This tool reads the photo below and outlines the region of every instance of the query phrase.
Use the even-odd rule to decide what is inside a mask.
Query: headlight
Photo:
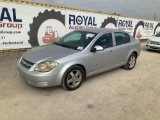
[[[150,39],[149,40],[148,38],[147,43],[150,43]]]
[[[36,66],[34,70],[36,71],[43,72],[48,72],[52,70],[56,67],[57,67],[59,63],[55,62],[42,62],[40,63]]]

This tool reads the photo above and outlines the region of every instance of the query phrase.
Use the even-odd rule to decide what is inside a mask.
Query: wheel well
[[[136,56],[137,59],[138,53],[135,51],[131,53],[134,53]]]
[[[80,64],[76,64],[76,65],[73,66],[78,66],[82,68],[84,72],[86,78],[86,70],[84,66]]]
[[[85,78],[86,80],[86,70],[84,66],[80,64],[76,64],[71,66],[64,72],[64,76],[63,74],[61,85],[65,82],[62,81],[64,81],[64,77],[67,71],[74,66],[78,66],[82,68],[84,72]]]

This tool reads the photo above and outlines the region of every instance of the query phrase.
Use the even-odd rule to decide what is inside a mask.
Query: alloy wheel
[[[67,85],[71,88],[75,88],[76,87],[81,83],[82,79],[82,75],[81,71],[77,70],[73,70],[68,74],[67,79]]]
[[[131,56],[130,59],[129,64],[129,68],[133,68],[135,66],[136,60],[135,56]]]

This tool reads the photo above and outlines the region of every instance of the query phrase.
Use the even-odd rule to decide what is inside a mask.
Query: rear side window
[[[118,45],[125,44],[130,42],[130,36],[128,34],[120,32],[116,32],[114,33],[115,35],[116,45]]]

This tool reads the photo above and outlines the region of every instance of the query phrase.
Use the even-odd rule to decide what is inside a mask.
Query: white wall
[[[73,11],[65,9],[61,9],[29,5],[6,2],[0,2],[0,50],[14,49],[23,48],[29,48],[33,46],[44,45],[54,41],[55,40],[67,33],[75,29],[92,27],[97,28],[101,27],[106,28],[122,29],[128,32],[136,38],[141,39],[150,37],[150,36],[159,31],[160,31],[160,24],[156,21],[152,21],[127,17],[115,16],[108,15],[106,14],[90,13],[78,11]],[[50,29],[50,34],[46,35],[49,31],[49,27],[51,29],[52,27],[52,32]]]

